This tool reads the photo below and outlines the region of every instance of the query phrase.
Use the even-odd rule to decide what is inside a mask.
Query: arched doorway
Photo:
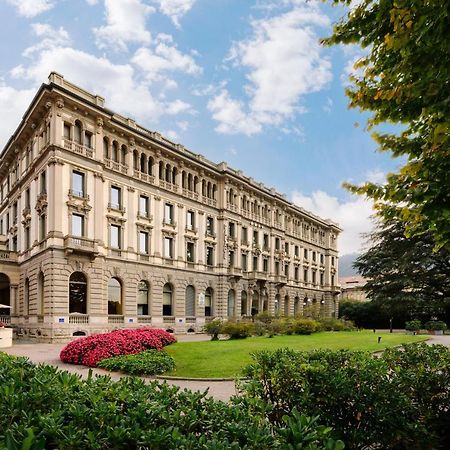
[[[227,311],[227,315],[229,318],[234,317],[235,313],[235,291],[231,289],[228,292]]]
[[[192,285],[188,285],[186,288],[185,297],[185,313],[186,317],[195,317],[195,289]]]
[[[75,272],[70,275],[69,281],[69,313],[87,314],[87,280],[85,275],[81,272]]]
[[[122,315],[122,287],[121,283],[118,279],[113,277],[109,280],[108,285],[108,315]]]
[[[259,294],[258,292],[254,292],[252,298],[251,314],[252,316],[256,316],[259,312]]]
[[[11,314],[10,293],[10,280],[8,276],[4,273],[0,273],[0,315],[4,316],[8,316]]]

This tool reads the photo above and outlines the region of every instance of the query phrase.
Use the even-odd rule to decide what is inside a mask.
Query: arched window
[[[122,145],[121,148],[121,162],[124,166],[126,164],[126,160],[127,148],[125,145]]]
[[[149,315],[149,286],[147,282],[143,280],[142,280],[138,283],[138,287],[137,308],[137,314],[140,315]]]
[[[103,139],[103,155],[104,159],[109,159],[109,142],[107,138],[105,136]]]
[[[188,317],[195,317],[195,291],[194,286],[190,285],[186,287],[185,298],[185,316]]]
[[[175,167],[173,167],[172,172],[172,184],[176,184],[177,168]]]
[[[216,195],[217,187],[214,183],[213,187],[213,191],[212,196],[215,201],[216,199]]]
[[[289,296],[286,295],[284,301],[284,315],[287,316],[289,315]]]
[[[168,283],[164,285],[163,290],[163,316],[172,316],[172,312],[173,297],[172,286]]]
[[[208,198],[212,198],[212,191],[211,182],[208,182],[207,185],[207,196]]]
[[[152,157],[149,157],[148,160],[148,173],[149,175],[153,175],[153,166],[154,162]]]
[[[171,166],[168,164],[166,164],[165,177],[165,181],[169,183],[171,183]]]
[[[139,154],[136,149],[135,151],[134,149],[133,156],[133,166],[135,170],[139,170],[140,168],[140,159]]]
[[[202,196],[206,196],[207,195],[206,188],[206,184],[205,180],[202,180]]]
[[[43,272],[40,272],[38,276],[38,314],[42,315],[44,314],[45,302],[45,290],[44,292],[45,286],[45,278]]]
[[[182,188],[185,189],[187,188],[186,183],[186,175],[185,171],[182,171]]]
[[[85,275],[81,272],[75,272],[70,275],[69,281],[69,313],[74,313],[87,314],[87,280]]]
[[[76,121],[74,127],[74,142],[81,144],[82,138],[82,127],[80,122],[78,121]]]
[[[196,177],[195,175],[194,180],[193,190],[196,194],[197,193],[198,179],[197,175]]]
[[[212,316],[213,308],[213,292],[212,288],[208,287],[205,292],[205,316],[208,317]]]
[[[296,296],[294,302],[294,316],[296,316],[300,311],[300,300],[298,296]]]
[[[231,288],[228,292],[227,311],[227,316],[230,317],[234,317],[235,313],[235,291],[232,289]]]
[[[244,316],[248,314],[247,309],[248,306],[247,301],[247,293],[246,291],[242,291],[241,294],[241,315]]]
[[[141,154],[140,161],[140,170],[142,173],[146,173],[147,172],[146,167],[147,161],[146,156],[145,154]]]
[[[108,314],[113,315],[118,315],[122,314],[122,286],[120,281],[116,278],[111,278],[108,283]]]
[[[23,313],[25,316],[29,314],[29,296],[30,290],[29,286],[30,286],[29,278],[26,278],[25,280],[24,293],[24,309]]]
[[[162,161],[160,161],[159,164],[159,178],[160,180],[164,180],[164,165]]]
[[[258,292],[254,292],[252,297],[252,301],[251,314],[253,316],[257,315],[259,312],[259,296]]]
[[[278,294],[275,296],[274,309],[275,314],[277,314],[279,313],[280,303],[280,297]]]
[[[112,148],[112,155],[111,159],[115,162],[119,162],[119,147],[117,142],[115,141],[113,141]]]
[[[187,177],[188,190],[193,191],[193,182],[192,175],[189,173]]]

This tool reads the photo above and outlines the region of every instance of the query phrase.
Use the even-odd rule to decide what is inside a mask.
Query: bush
[[[355,327],[351,321],[342,319],[332,318],[327,318],[323,317],[323,318],[318,319],[319,325],[321,331],[353,331]]]
[[[219,319],[215,319],[210,322],[205,324],[203,328],[203,331],[207,334],[211,336],[211,340],[214,341],[219,340],[219,334],[223,333],[222,332],[222,328],[223,322]]]
[[[294,321],[292,326],[295,334],[304,335],[309,335],[319,330],[319,323],[316,321],[312,319],[297,319]]]
[[[294,408],[308,416],[319,416],[324,424],[333,428],[337,437],[345,441],[349,448],[420,449],[430,448],[437,449],[450,448],[450,434],[448,425],[450,421],[450,350],[444,346],[420,344],[410,344],[401,349],[387,349],[380,358],[373,358],[370,353],[343,351],[318,351],[310,353],[297,352],[287,349],[281,349],[274,352],[258,352],[253,356],[254,362],[243,371],[251,380],[240,386],[246,398],[262,402],[261,409],[268,411],[270,420],[275,424],[280,424],[285,414],[292,414]]]
[[[64,347],[60,353],[60,359],[66,363],[85,365],[91,367],[95,367],[99,361],[115,356],[138,353],[150,349],[160,349],[176,341],[175,337],[171,334],[162,329],[144,328],[137,329],[124,329],[118,330],[108,333],[103,333],[77,339],[71,342]]]
[[[157,350],[148,350],[137,354],[123,355],[105,359],[102,360],[97,363],[97,367],[112,371],[119,371],[134,375],[156,375],[175,369],[175,362],[173,358],[163,351]]]
[[[257,321],[265,324],[270,323],[271,323],[274,318],[268,311],[264,311],[259,313],[254,317],[255,321]]]
[[[405,329],[409,331],[420,331],[421,327],[422,329],[422,324],[420,320],[413,320],[405,323]]]
[[[445,322],[441,321],[433,320],[435,321],[429,321],[426,323],[425,324],[425,328],[428,330],[432,331],[441,330],[445,331],[447,328],[447,326]]]
[[[79,376],[44,365],[35,366],[24,358],[16,358],[0,353],[0,448],[5,449],[112,449],[155,449],[174,450],[183,449],[220,450],[257,449],[263,450],[310,449],[340,450],[343,445],[331,439],[331,429],[317,424],[317,418],[308,418],[294,411],[292,415],[287,416],[279,427],[272,425],[263,414],[255,414],[254,403],[235,396],[229,404],[206,397],[206,393],[192,392],[155,381],[148,383],[137,377],[125,377],[114,383],[108,376],[96,377],[89,376],[85,381]]]
[[[253,329],[253,324],[248,322],[236,322],[228,321],[223,323],[222,329],[221,333],[228,335],[230,339],[241,339],[246,338],[252,335]]]

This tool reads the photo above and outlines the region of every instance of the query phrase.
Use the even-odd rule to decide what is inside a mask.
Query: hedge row
[[[311,416],[319,415],[321,422],[333,428],[337,437],[343,440],[350,449],[450,449],[450,349],[441,345],[411,344],[401,349],[387,349],[379,359],[365,352],[338,351],[318,351],[306,353],[283,349],[273,352],[259,352],[254,355],[254,362],[243,371],[251,380],[241,386],[242,393],[248,400],[261,401],[261,410],[269,412],[270,420],[275,424],[280,424],[284,415],[296,410]]]
[[[12,450],[27,449],[37,450],[55,448],[72,450],[87,449],[162,449],[166,450],[195,449],[235,450],[246,449],[310,449],[342,450],[343,444],[330,438],[331,429],[317,424],[317,419],[309,419],[295,411],[290,415],[285,417],[279,425],[273,425],[264,413],[255,414],[253,410],[254,401],[235,398],[228,404],[208,398],[204,393],[196,393],[156,382],[146,383],[137,377],[126,377],[115,383],[108,376],[83,379],[79,376],[46,365],[35,366],[24,358],[16,358],[0,353],[0,447]]]

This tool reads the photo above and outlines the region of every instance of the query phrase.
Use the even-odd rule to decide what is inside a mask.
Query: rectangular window
[[[116,209],[121,209],[121,188],[115,186],[111,186],[111,208]]]
[[[234,238],[235,236],[235,223],[229,221],[228,232],[229,237]]]
[[[312,272],[312,283],[315,284],[316,284],[316,272],[314,269]]]
[[[31,207],[30,196],[30,189],[28,188],[25,193],[25,208],[29,208],[28,209]]]
[[[246,253],[242,253],[241,256],[241,262],[242,270],[245,272],[249,271],[248,270],[247,255]]]
[[[84,236],[84,216],[82,215],[76,214],[72,214],[72,235],[75,236],[80,237]]]
[[[320,285],[323,286],[324,284],[324,275],[322,271],[320,274]]]
[[[41,173],[40,180],[40,194],[43,195],[47,193],[46,184],[46,174],[45,170]]]
[[[209,266],[213,266],[214,264],[214,250],[212,246],[207,246],[206,249],[206,264]]]
[[[275,239],[275,248],[276,250],[280,250],[280,240],[277,236]]]
[[[268,258],[263,258],[263,270],[266,274],[268,271],[268,266],[269,262]]]
[[[25,239],[25,250],[28,250],[30,247],[30,228],[31,227],[27,226],[24,231]],[[1,235],[1,231],[0,233]]]
[[[275,264],[275,275],[279,275],[280,273],[280,265],[279,261],[276,261]]]
[[[331,264],[334,268],[335,262],[335,258],[336,257],[332,256],[331,260]]]
[[[304,275],[303,280],[306,284],[308,281],[308,270],[306,269],[304,269]]]
[[[173,259],[173,239],[169,237],[165,237],[164,240],[164,257],[166,258]]]
[[[192,211],[187,211],[186,224],[187,229],[190,230],[194,230],[195,226],[195,213]]]
[[[45,239],[47,234],[46,216],[47,215],[43,214],[40,216],[39,223],[39,236],[41,241]]]
[[[229,251],[228,255],[229,259],[229,268],[234,267],[234,263],[235,263],[234,259],[235,253],[234,255],[234,251]]]
[[[312,254],[312,258],[313,262],[316,262],[316,251],[313,251]]]
[[[207,217],[206,222],[206,234],[210,236],[213,236],[214,234],[214,221],[213,217]]]
[[[266,250],[269,248],[269,236],[268,234],[264,234],[263,239],[263,249]]]
[[[308,259],[308,249],[305,248],[304,251],[304,259]]]
[[[289,266],[287,263],[284,267],[284,273],[286,277],[289,277]]]
[[[149,252],[149,244],[148,246],[149,241],[149,237],[148,232],[140,231],[139,234],[139,252],[142,254],[148,254]]]
[[[334,286],[335,282],[335,276],[333,275],[331,275],[331,286]]]
[[[149,199],[147,196],[141,195],[139,197],[139,215],[142,217],[148,217],[149,215]]]
[[[258,245],[259,241],[259,235],[258,231],[253,231],[253,241],[252,241],[254,245]]]
[[[295,267],[294,271],[294,275],[295,281],[298,281],[299,279],[299,268],[297,267]]]
[[[64,139],[70,140],[70,125],[66,123],[64,123],[64,127],[63,131]]]
[[[259,257],[255,256],[253,258],[253,266],[252,264],[253,271],[258,271],[258,258]]]
[[[12,251],[17,252],[18,247],[18,243],[17,236],[14,236],[12,240]]]
[[[18,205],[16,201],[13,205],[13,224],[17,224],[18,218]]]
[[[299,246],[297,245],[295,245],[294,250],[294,254],[297,258],[299,255]]]
[[[169,224],[173,224],[174,220],[173,211],[173,205],[171,204],[167,203],[165,204],[164,215],[164,219],[165,223]]]
[[[242,238],[241,240],[243,244],[246,244],[248,241],[248,231],[247,227],[242,227]]]
[[[72,174],[72,193],[77,196],[80,197],[85,197],[85,174],[81,172],[77,171],[73,171]]]
[[[285,252],[288,256],[289,252],[289,243],[287,242],[285,242]]]
[[[121,228],[119,225],[111,224],[110,227],[110,244],[111,248],[121,249]]]
[[[186,261],[190,263],[193,263],[194,261],[194,243],[192,242],[187,242],[186,249]]]

